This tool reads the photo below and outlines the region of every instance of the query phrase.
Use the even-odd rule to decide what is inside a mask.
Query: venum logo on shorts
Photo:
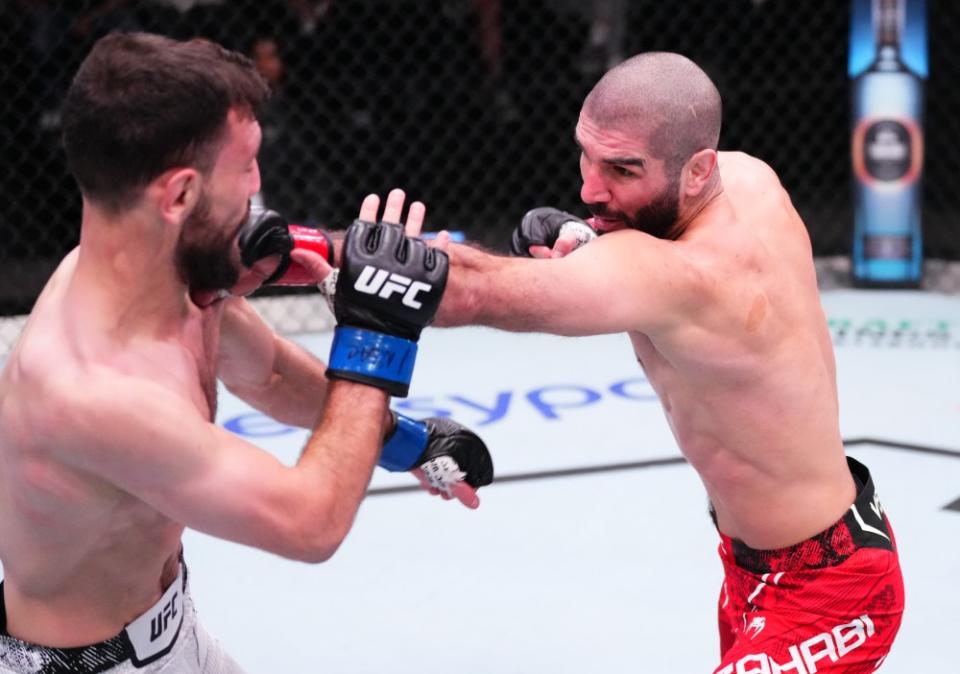
[[[761,616],[756,616],[751,621],[743,633],[753,639],[758,636],[765,626],[765,618]]]
[[[392,294],[403,293],[402,304],[415,309],[420,309],[422,305],[415,297],[419,292],[429,292],[433,285],[413,280],[401,275],[367,265],[361,272],[354,284],[354,288],[361,293],[378,296],[387,300]]]
[[[789,646],[788,651],[790,659],[780,663],[767,653],[749,654],[715,672],[715,674],[802,674],[815,674],[819,669],[817,662],[827,659],[834,663],[861,646],[876,634],[873,621],[865,614],[847,623],[835,626],[830,630],[816,635],[798,644]]]

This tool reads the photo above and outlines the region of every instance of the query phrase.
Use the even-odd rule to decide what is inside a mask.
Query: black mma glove
[[[252,268],[256,262],[272,255],[280,256],[278,268],[261,284],[290,286],[315,285],[313,278],[299,265],[291,260],[290,251],[297,247],[314,251],[323,256],[329,264],[333,265],[333,246],[328,234],[322,230],[298,225],[289,225],[284,217],[274,211],[258,207],[252,207],[248,218],[241,230],[239,241],[242,263],[248,268]]]
[[[392,471],[408,471],[419,467],[431,487],[449,493],[455,483],[462,480],[475,488],[488,485],[493,481],[493,463],[485,443],[472,431],[450,419],[436,417],[418,421],[395,413],[396,427],[384,445],[378,465]]]
[[[386,222],[374,223],[356,220],[346,232],[336,286],[335,316],[337,321],[327,372],[328,377],[352,380],[380,387],[393,396],[405,397],[408,391],[421,330],[433,320],[446,285],[449,258],[444,252],[427,246],[422,240],[404,236],[403,226]]]
[[[552,248],[561,234],[569,233],[577,239],[576,248],[596,238],[597,233],[585,220],[569,213],[551,207],[539,207],[527,212],[512,236],[510,248],[513,255],[531,257],[529,246],[538,245]]]

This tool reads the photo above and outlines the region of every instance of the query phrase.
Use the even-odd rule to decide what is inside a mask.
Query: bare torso
[[[201,311],[192,305],[183,319],[164,336],[144,336],[101,314],[87,291],[76,289],[76,250],[63,261],[36,304],[19,343],[0,377],[0,553],[4,569],[4,593],[10,634],[27,641],[61,647],[90,644],[113,635],[154,603],[176,575],[183,526],[161,515],[149,505],[105,481],[68,463],[56,438],[69,431],[71,414],[50,402],[46,392],[66,381],[76,382],[76,396],[83,396],[83,381],[108,381],[112,374],[148,378],[192,403],[202,417],[211,419],[215,412],[215,358],[218,339],[219,307]]]
[[[685,254],[704,277],[703,298],[690,321],[657,335],[630,334],[636,355],[658,395],[681,449],[703,479],[722,531],[756,548],[775,548],[794,544],[830,526],[854,501],[854,485],[846,465],[839,427],[834,355],[819,298],[807,231],[772,171],[761,162],[740,153],[721,153],[720,167],[727,207],[703,211],[676,245],[685,247]]]

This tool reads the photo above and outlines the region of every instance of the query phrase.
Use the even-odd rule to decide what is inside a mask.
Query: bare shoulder
[[[762,160],[746,153],[737,151],[718,152],[718,162],[724,186],[741,182],[752,185],[769,187],[773,185],[781,186],[780,179],[772,167]]]
[[[38,447],[78,466],[109,457],[109,452],[134,450],[152,443],[162,444],[171,432],[181,429],[185,432],[207,424],[196,407],[167,387],[144,376],[133,374],[100,362],[80,362],[61,357],[53,367],[43,367],[27,361],[23,373],[25,379],[19,388],[21,424],[32,432]]]
[[[805,228],[793,205],[789,194],[776,173],[767,163],[757,158],[741,152],[720,152],[720,170],[724,191],[734,208],[739,218],[748,222],[751,227],[756,227],[757,223],[764,223],[768,229],[778,224],[788,231],[805,234]]]
[[[727,266],[736,272],[730,282],[744,281],[752,291],[754,283],[759,281],[768,286],[781,283],[785,277],[782,273],[788,264],[805,280],[809,278],[812,270],[812,250],[807,229],[775,171],[766,162],[742,152],[720,152],[720,169],[724,192],[728,198],[739,235],[720,240],[720,246],[724,251],[721,270]],[[731,266],[730,260],[737,260],[739,264]],[[779,273],[770,273],[770,269],[776,269]]]

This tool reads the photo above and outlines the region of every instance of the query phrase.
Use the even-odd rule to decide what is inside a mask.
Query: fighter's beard
[[[176,256],[177,267],[181,278],[192,292],[205,293],[227,289],[237,284],[240,274],[233,256],[236,236],[246,217],[230,229],[221,228],[211,219],[208,202],[202,198],[183,225],[183,232],[177,245]]]
[[[176,251],[176,265],[181,279],[189,289],[190,297],[197,306],[207,307],[220,298],[229,294],[227,290],[239,283],[240,271],[236,265],[234,250],[236,238],[248,215],[227,231],[217,227],[210,215],[209,202],[202,198],[184,224],[183,229]]]
[[[631,215],[621,212],[610,211],[603,203],[588,204],[589,209],[595,217],[607,220],[619,220],[627,227],[638,230],[662,239],[674,238],[671,234],[671,230],[676,225],[679,214],[679,199],[677,185],[671,184],[651,202]]]

